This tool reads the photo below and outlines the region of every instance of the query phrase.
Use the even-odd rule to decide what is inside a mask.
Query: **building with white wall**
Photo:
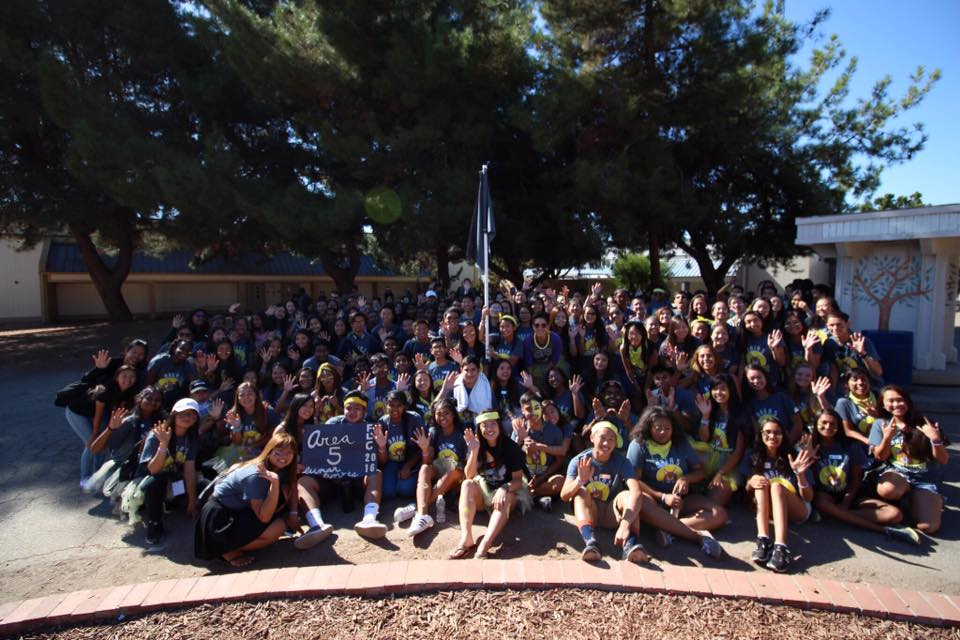
[[[822,257],[836,261],[835,296],[841,308],[850,315],[854,329],[885,331],[908,331],[913,333],[913,367],[923,370],[943,370],[947,363],[956,362],[958,354],[955,342],[955,320],[957,312],[958,274],[960,267],[960,204],[842,215],[801,218],[797,220],[797,244],[810,246]]]

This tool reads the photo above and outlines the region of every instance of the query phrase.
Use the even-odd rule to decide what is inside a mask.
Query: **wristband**
[[[666,505],[666,495],[665,493],[661,493],[660,498],[659,500],[661,504]]]
[[[931,445],[935,447],[939,447],[944,445],[944,443],[942,439],[938,440],[931,440]]]
[[[288,515],[298,516],[299,518],[299,511],[288,511]]]

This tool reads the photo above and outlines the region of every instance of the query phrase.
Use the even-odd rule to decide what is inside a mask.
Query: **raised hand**
[[[534,381],[531,375],[526,371],[521,371],[521,385],[525,388],[529,390],[534,386]]]
[[[118,407],[111,412],[110,418],[108,424],[108,429],[112,431],[119,427],[121,423],[128,413],[127,409],[122,407]]]
[[[602,292],[603,286],[601,282],[595,282],[591,288],[591,294],[596,297],[600,296]]]
[[[379,423],[374,425],[373,433],[373,437],[378,449],[386,449],[388,437],[386,432],[381,424]]]
[[[628,399],[622,402],[617,412],[617,416],[623,424],[628,425],[630,422],[630,417],[631,405]]]
[[[416,353],[414,357],[414,364],[415,368],[419,370],[427,368],[427,363],[425,359],[424,354],[420,353]]]
[[[479,449],[480,443],[478,439],[474,430],[470,428],[466,428],[464,431],[464,440],[468,450],[471,451],[475,451]]]
[[[106,368],[110,362],[110,358],[109,351],[105,349],[102,349],[92,356],[95,368],[101,369]]]
[[[591,407],[594,413],[595,417],[599,419],[604,415],[605,411],[603,404],[599,398],[594,397],[591,403]]]
[[[930,441],[940,441],[942,438],[940,426],[938,422],[932,422],[928,417],[924,416],[924,424],[916,426]]]
[[[820,344],[820,340],[818,335],[812,330],[806,333],[801,342],[804,349],[812,349],[816,346]]]
[[[447,373],[443,381],[441,388],[441,394],[447,393],[453,389],[457,382],[460,376],[459,372],[452,371]]]
[[[674,361],[678,372],[682,372],[686,370],[689,366],[689,354],[684,351],[676,351]]]
[[[228,307],[228,313],[232,315],[237,313],[239,311],[241,304],[240,302],[235,302]]]
[[[580,482],[584,485],[590,484],[594,474],[594,468],[592,458],[585,455],[577,462],[577,476]]]
[[[297,385],[297,381],[294,375],[285,375],[283,379],[283,390],[288,393],[294,389]]]
[[[856,332],[851,335],[851,345],[856,352],[861,356],[866,356],[866,339],[864,335],[860,332]]]
[[[457,363],[458,365],[462,365],[463,359],[464,358],[460,350],[459,346],[451,348],[448,352],[450,359]]]
[[[831,382],[829,378],[825,376],[821,376],[812,383],[811,388],[812,393],[817,397],[821,397],[825,395],[831,386]]]
[[[215,353],[210,353],[206,355],[206,373],[209,374],[214,372],[217,368],[219,364],[219,360]]]
[[[407,391],[410,387],[411,378],[410,374],[406,373],[400,373],[397,378],[396,385],[396,390],[402,392]]]
[[[782,331],[778,329],[774,329],[768,336],[767,341],[768,347],[772,350],[779,346],[783,341],[783,335]]]
[[[167,427],[164,421],[157,421],[152,430],[158,441],[161,448],[167,448],[171,438],[171,429]]]
[[[696,393],[694,398],[696,406],[703,419],[708,419],[712,410],[712,404],[709,398],[699,393]]]
[[[258,353],[262,363],[266,365],[269,361],[269,351],[267,347],[262,347]]]
[[[227,391],[231,389],[235,386],[235,382],[232,378],[228,376],[224,376],[219,389],[223,391]]]
[[[424,428],[418,428],[413,435],[413,440],[425,455],[428,451],[430,446],[430,439]]]
[[[366,301],[365,297],[361,295],[362,296],[358,296],[357,301],[358,308],[363,309],[366,305]]]
[[[357,377],[358,387],[360,391],[365,393],[367,391],[376,384],[375,379],[371,382],[373,376],[368,372],[364,372]]]
[[[237,411],[232,409],[227,412],[225,420],[232,430],[239,430],[242,424],[240,417]]]
[[[172,326],[174,329],[178,329],[182,327],[184,323],[184,319],[182,314],[177,314],[173,316],[172,322]]]
[[[218,397],[213,400],[211,404],[208,414],[211,418],[215,420],[219,420],[222,415],[223,410],[225,405],[223,399]]]
[[[568,386],[572,394],[576,394],[578,392],[582,389],[584,384],[582,376],[578,374],[574,374],[571,378]]]
[[[527,439],[528,431],[525,418],[517,417],[512,419],[512,425],[515,439],[518,443],[522,443]]]
[[[279,476],[274,472],[270,470],[266,467],[264,463],[257,464],[257,472],[258,476],[271,482],[272,483],[279,482]]]
[[[806,448],[801,448],[795,457],[788,453],[788,461],[795,474],[799,476],[808,470],[815,463],[815,455],[812,449],[808,447]]]

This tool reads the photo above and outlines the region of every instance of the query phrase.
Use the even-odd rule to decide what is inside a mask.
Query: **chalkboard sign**
[[[377,456],[372,424],[342,423],[334,424],[306,425],[304,431],[304,439],[301,463],[305,468],[302,475],[311,475],[331,479],[360,477],[377,472]]]

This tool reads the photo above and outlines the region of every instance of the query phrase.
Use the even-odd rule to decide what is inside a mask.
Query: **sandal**
[[[465,558],[476,546],[476,544],[467,546],[459,545],[452,551],[448,555],[448,559],[452,560]]]
[[[248,566],[256,560],[253,556],[245,555],[239,555],[229,559],[222,556],[219,558],[233,568],[243,568]]]

